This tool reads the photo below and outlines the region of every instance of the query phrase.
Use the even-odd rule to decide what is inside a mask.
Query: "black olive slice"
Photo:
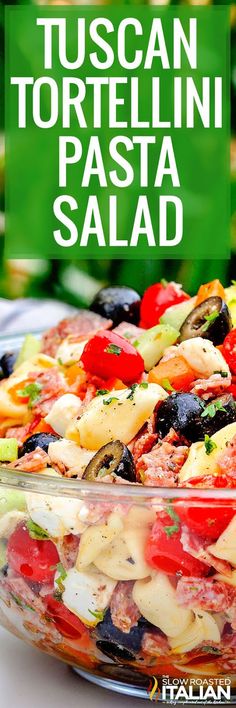
[[[199,440],[204,438],[207,433],[210,436],[222,428],[236,421],[236,405],[233,396],[230,394],[225,393],[206,403],[205,409],[201,417],[202,434],[199,436]]]
[[[214,296],[207,299],[192,310],[183,323],[180,329],[180,342],[195,337],[201,337],[209,339],[215,345],[221,344],[232,327],[232,322],[230,312],[226,303],[219,296]]]
[[[29,437],[24,443],[21,449],[20,454],[22,456],[28,453],[34,451],[38,447],[42,448],[46,452],[48,452],[48,448],[50,443],[55,442],[59,439],[59,435],[48,433],[36,433]]]
[[[140,307],[140,296],[134,289],[124,286],[119,286],[115,287],[102,288],[95,297],[90,307],[91,310],[106,318],[113,320],[113,327],[117,326],[121,321],[126,321],[137,325],[139,321]]]
[[[201,398],[194,394],[190,393],[173,393],[161,403],[157,411],[156,418],[156,431],[161,438],[165,437],[171,428],[172,428],[191,442],[197,441],[201,438],[199,436],[202,428],[202,420],[201,415],[204,410],[204,403]]]
[[[105,476],[113,474],[121,477],[130,482],[136,482],[134,461],[132,455],[127,447],[123,443],[118,440],[116,440],[101,447],[89,463],[84,471],[83,478],[89,481],[95,481],[98,479],[102,480]]]
[[[122,663],[125,661],[134,661],[136,656],[129,651],[129,650],[118,644],[108,641],[100,640],[96,642],[96,644],[98,649],[104,654],[110,658],[117,662],[118,661]]]
[[[1,356],[0,361],[0,366],[2,370],[3,376],[5,378],[7,378],[13,373],[14,365],[16,361],[17,357],[17,353],[11,352],[7,352]]]

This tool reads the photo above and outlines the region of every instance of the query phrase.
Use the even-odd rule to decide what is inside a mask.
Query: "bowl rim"
[[[113,501],[117,503],[125,503],[130,504],[135,502],[140,504],[144,504],[151,500],[157,500],[157,502],[163,500],[188,500],[197,504],[208,500],[214,504],[223,500],[236,500],[236,489],[230,488],[222,488],[212,489],[198,488],[152,487],[134,484],[131,483],[123,486],[122,484],[109,484],[102,482],[89,482],[85,480],[72,479],[61,476],[53,476],[45,473],[32,473],[14,470],[0,465],[0,491],[5,488],[32,493],[37,493],[48,496],[57,496],[76,499],[85,499],[90,502],[109,503]]]

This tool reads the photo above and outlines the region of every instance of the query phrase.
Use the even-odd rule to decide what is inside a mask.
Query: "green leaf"
[[[107,610],[101,611],[91,611],[90,609],[87,611],[99,621],[103,621],[106,611]]]
[[[166,526],[165,525],[164,530],[167,536],[170,537],[175,533],[179,531],[179,524],[173,524],[175,525]]]
[[[144,382],[146,381],[142,382],[139,384],[140,389],[141,388],[146,389],[148,388],[148,382]]]
[[[219,316],[219,312],[218,311],[214,311],[210,314],[205,316],[204,318],[206,321],[202,328],[202,332],[206,332],[208,329],[209,325],[213,323],[218,317]]]
[[[174,392],[175,390],[171,384],[168,378],[164,378],[161,382],[160,386],[161,385],[166,391]]]
[[[139,384],[135,383],[130,386],[130,392],[127,396],[127,401],[128,399],[133,400],[135,391],[138,385]]]
[[[96,396],[105,395],[110,392],[109,391],[108,389],[99,389],[98,391],[97,389]]]
[[[106,353],[111,354],[116,354],[114,355],[119,356],[121,354],[122,350],[123,349],[119,346],[115,344],[112,343],[108,345],[108,346],[105,350]]]
[[[45,540],[50,538],[49,534],[37,524],[33,522],[33,520],[29,519],[26,524],[30,537],[37,540]]]
[[[180,519],[178,515],[172,505],[173,504],[168,504],[166,508],[166,511],[168,514],[172,519],[173,520],[178,523],[180,522]]]
[[[34,382],[25,386],[25,388],[17,391],[17,395],[22,398],[27,397],[29,398],[28,404],[28,408],[32,408],[38,401],[40,397],[40,393],[42,389],[42,385],[38,382]]]
[[[217,446],[215,442],[211,439],[209,435],[206,434],[204,438],[204,440],[205,450],[207,455],[211,454],[212,451],[217,448]]]
[[[228,372],[226,371],[216,370],[212,373],[216,374],[220,374],[222,378],[227,378],[228,376]]]
[[[217,410],[221,411],[226,412],[226,409],[225,409],[220,401],[215,401],[215,402],[208,405],[201,414],[201,417],[208,417],[213,418],[216,414]]]
[[[107,406],[111,404],[114,401],[118,401],[119,399],[117,397],[113,396],[109,397],[108,399],[104,399],[103,401],[103,405],[107,405]]]
[[[59,574],[57,578],[55,578],[55,583],[58,587],[59,592],[62,593],[63,593],[65,589],[64,584],[64,580],[65,580],[67,576],[67,572],[62,563],[60,562],[55,566],[51,566],[51,570],[56,570],[58,574]]]

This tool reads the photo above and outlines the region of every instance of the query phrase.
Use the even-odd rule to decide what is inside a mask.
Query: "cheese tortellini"
[[[12,397],[10,392],[12,388],[26,381],[29,374],[32,373],[42,372],[56,366],[56,363],[54,359],[44,354],[37,354],[19,366],[9,378],[3,380],[0,386],[0,417],[13,419],[19,424],[24,421],[28,413],[28,407],[26,403],[21,403],[19,397],[19,403]]]
[[[135,584],[133,590],[133,598],[143,616],[151,623],[157,627],[169,637],[177,637],[189,627],[193,620],[194,616],[191,610],[182,608],[176,601],[176,592],[169,579],[163,572],[156,572],[152,577],[145,580],[138,580]]]
[[[220,559],[228,561],[232,565],[236,568],[236,514],[227,527],[215,543],[209,546],[208,549],[214,556]]]
[[[200,476],[210,474],[217,474],[219,469],[217,463],[219,455],[224,451],[228,442],[233,438],[236,433],[236,423],[231,423],[218,431],[212,435],[211,439],[215,444],[216,446],[209,455],[206,452],[204,442],[196,442],[191,445],[190,451],[187,459],[180,471],[179,480],[181,483],[189,479],[194,476]]]
[[[145,561],[144,553],[149,531],[147,528],[139,529],[127,529],[113,539],[113,541],[95,558],[94,563],[98,569],[110,577],[119,580],[134,580],[147,577],[150,573],[150,568]]]
[[[146,384],[144,388],[140,385],[131,393],[131,389],[125,389],[112,391],[108,394],[98,396],[91,401],[78,421],[66,431],[66,437],[77,441],[82,447],[97,450],[107,443],[117,439],[127,444],[131,441],[149,418],[158,402],[165,399],[168,395],[161,386],[154,384]]]
[[[178,635],[169,639],[170,646],[175,653],[183,653],[191,651],[205,641],[210,641],[214,643],[219,643],[221,637],[219,628],[217,622],[211,614],[200,609],[195,615],[194,619],[185,630]]]

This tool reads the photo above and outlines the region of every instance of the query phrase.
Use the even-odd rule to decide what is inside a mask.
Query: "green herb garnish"
[[[108,389],[99,389],[98,391],[97,389],[96,396],[105,395],[110,392],[109,391]]]
[[[214,374],[220,374],[222,378],[224,378],[228,377],[228,372],[226,371],[216,370],[215,369]]]
[[[160,386],[161,385],[166,391],[174,392],[175,390],[171,384],[168,378],[164,378],[161,382]]]
[[[118,401],[119,399],[117,397],[113,396],[109,397],[108,399],[104,399],[103,401],[103,405],[109,405],[114,401]]]
[[[221,411],[226,412],[226,409],[225,409],[220,401],[215,401],[215,402],[208,405],[201,414],[201,417],[208,417],[213,418],[216,414],[217,410]]]
[[[108,346],[105,350],[106,353],[111,354],[116,354],[114,355],[119,356],[121,354],[122,350],[123,349],[119,346],[115,344],[112,343],[108,345]]]
[[[133,400],[135,391],[138,385],[139,384],[135,383],[130,386],[130,392],[127,396],[127,399]]]
[[[101,611],[91,611],[89,608],[88,612],[99,621],[103,621],[106,611],[107,610]]]
[[[55,583],[58,587],[60,593],[63,593],[65,589],[64,584],[64,580],[65,580],[67,576],[67,572],[61,562],[60,562],[55,566],[53,566],[52,565],[51,570],[56,570],[58,574],[59,574],[57,578],[55,578]]]
[[[163,277],[160,281],[161,285],[165,288],[167,287],[168,283],[168,281],[164,278]]]
[[[144,382],[146,381],[142,382],[139,384],[140,389],[141,388],[146,389],[148,388],[148,382]]]
[[[32,408],[38,401],[40,397],[40,393],[42,389],[42,385],[38,382],[34,382],[34,383],[27,384],[24,389],[21,389],[17,391],[17,395],[22,398],[28,397],[26,398],[30,399],[28,401],[28,408]]]
[[[10,593],[10,594],[12,598],[17,605],[23,609],[28,609],[34,612],[35,612],[35,609],[31,606],[23,601],[20,597],[11,592]]]
[[[206,434],[204,438],[204,442],[205,450],[207,455],[211,454],[212,451],[217,448],[217,446],[215,442],[211,439],[209,435]]]
[[[208,326],[214,322],[218,317],[219,316],[219,312],[218,311],[214,311],[210,314],[205,316],[204,318],[206,321],[202,328],[202,332],[204,332],[208,330]]]
[[[170,526],[165,526],[164,529],[165,532],[168,537],[169,537],[173,536],[171,535],[179,531],[179,524],[175,524]]]
[[[26,524],[30,537],[37,540],[45,540],[50,538],[49,534],[37,524],[35,523],[30,519],[31,520],[28,520]]]
[[[172,505],[168,505],[166,508],[166,511],[168,514],[174,521],[179,523],[180,521],[180,519],[178,515]]]

